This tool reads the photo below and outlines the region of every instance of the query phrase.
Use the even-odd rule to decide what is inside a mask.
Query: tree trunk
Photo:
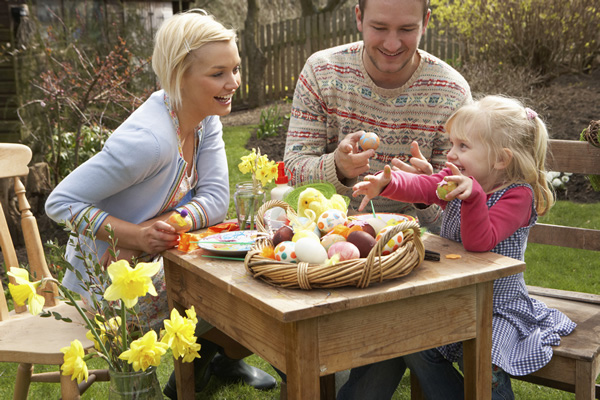
[[[258,14],[259,8],[256,0],[247,0],[248,10],[244,26],[243,47],[244,54],[248,56],[248,84],[249,88],[248,105],[249,108],[255,108],[265,104],[264,75],[266,64],[266,58],[264,54],[257,44],[257,40]]]

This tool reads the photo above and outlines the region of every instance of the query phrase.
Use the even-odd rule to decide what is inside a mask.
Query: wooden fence
[[[259,42],[258,46],[264,54],[267,60],[264,75],[265,98],[268,103],[286,98],[292,98],[297,78],[307,58],[316,51],[343,44],[361,40],[361,34],[357,31],[354,7],[346,7],[324,14],[282,21],[271,24],[259,26],[258,31],[255,36]],[[440,30],[431,26],[427,29],[419,47],[444,60],[455,59],[459,53],[459,45],[451,39],[447,29],[442,35]],[[242,82],[234,101],[234,108],[238,109],[247,107],[248,98],[258,94],[248,92],[248,81],[249,77],[248,58],[243,46],[244,40],[244,30],[238,32],[240,53],[242,61]]]

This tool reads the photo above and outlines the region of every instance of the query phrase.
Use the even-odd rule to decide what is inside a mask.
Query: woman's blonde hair
[[[181,85],[184,74],[192,63],[192,58],[187,56],[193,51],[208,43],[220,41],[236,40],[236,31],[226,28],[203,10],[195,8],[175,15],[164,22],[156,33],[152,62],[152,67],[162,86],[170,98],[174,108],[179,109],[181,105]]]
[[[458,138],[464,140],[467,132],[477,134],[482,142],[487,146],[489,159],[495,161],[508,161],[505,149],[509,150],[512,156],[505,169],[500,172],[504,179],[503,187],[516,183],[528,183],[533,187],[536,209],[539,215],[543,215],[551,208],[555,201],[554,193],[548,184],[546,177],[545,163],[549,137],[545,123],[539,118],[535,112],[527,108],[518,100],[502,96],[486,96],[470,104],[463,106],[452,115],[446,124],[446,130]]]

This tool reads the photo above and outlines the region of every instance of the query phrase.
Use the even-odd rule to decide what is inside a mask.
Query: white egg
[[[376,235],[385,227],[387,226],[386,222],[382,219],[378,218],[368,218],[366,222],[373,227],[374,230]]]
[[[323,246],[321,245],[319,241],[308,237],[299,239],[296,243],[295,248],[295,252],[297,257],[299,261],[305,262],[313,264],[320,264],[324,263],[327,259],[327,252]]]

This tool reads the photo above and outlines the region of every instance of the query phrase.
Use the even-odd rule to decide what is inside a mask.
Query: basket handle
[[[290,214],[295,215],[295,212],[288,203],[280,200],[269,200],[260,207],[257,213],[256,219],[255,221],[257,230],[264,233],[268,233],[265,225],[264,216],[266,212],[272,208],[279,207],[283,208],[286,212],[286,214]]]

